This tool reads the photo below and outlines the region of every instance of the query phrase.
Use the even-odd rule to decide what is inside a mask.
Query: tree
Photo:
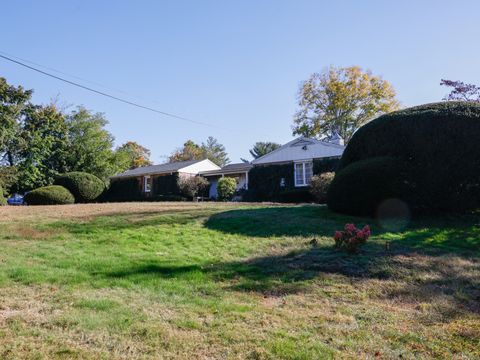
[[[178,185],[181,193],[194,199],[197,195],[206,189],[209,183],[206,179],[200,176],[188,176],[186,177],[179,177],[178,181]]]
[[[201,148],[204,157],[210,160],[220,167],[227,165],[230,161],[227,154],[225,150],[225,146],[219,143],[218,140],[211,136],[207,138],[206,143],[202,143]]]
[[[201,147],[195,143],[191,140],[187,140],[184,144],[182,148],[179,148],[172,153],[169,158],[169,163],[175,162],[193,160],[199,160],[203,159],[203,153]]]
[[[137,143],[133,141],[129,141],[117,149],[118,152],[125,152],[128,157],[130,161],[129,168],[132,169],[152,165],[152,163],[150,160],[150,150]]]
[[[104,180],[117,173],[124,171],[130,167],[131,159],[126,152],[113,150],[113,146],[114,138],[105,128],[108,122],[102,113],[94,113],[82,107],[78,107],[76,110],[67,115],[67,122],[69,138],[68,161],[68,171],[77,171],[90,173]]]
[[[299,99],[298,103],[300,108],[294,116],[293,134],[326,139],[340,137],[346,144],[358,128],[379,115],[399,109],[399,103],[395,98],[395,91],[391,84],[379,77],[374,75],[369,71],[363,72],[361,68],[357,66],[343,68],[330,67],[322,73],[313,73],[309,79],[302,83],[298,95]]]
[[[442,79],[440,85],[453,88],[449,94],[442,99],[448,101],[459,101],[480,102],[480,87],[473,84],[466,84],[460,81],[455,81]]]
[[[179,148],[172,153],[169,158],[169,162],[175,162],[193,160],[199,160],[208,159],[210,160],[219,166],[225,166],[229,161],[228,156],[223,145],[217,142],[219,141],[212,137],[208,137],[206,142],[199,145],[191,140],[185,142],[182,148]]]
[[[252,155],[254,159],[256,159],[273,151],[281,147],[281,145],[277,143],[271,142],[256,142],[253,146],[253,148],[249,150],[250,154]]]
[[[19,153],[18,169],[19,173],[18,180],[14,190],[31,190],[43,186],[50,185],[58,174],[66,171],[67,167],[68,139],[68,130],[64,115],[57,109],[55,105],[51,104],[46,106],[31,106],[25,114],[19,136],[27,146],[23,147]]]
[[[25,145],[21,143],[20,130],[21,124],[26,111],[31,105],[30,101],[33,91],[24,89],[20,86],[16,87],[8,84],[5,78],[0,77],[0,164],[10,166],[14,166],[17,161],[19,152]]]

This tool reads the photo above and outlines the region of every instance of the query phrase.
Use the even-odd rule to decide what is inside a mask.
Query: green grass
[[[34,217],[15,216],[0,225],[0,358],[64,359],[131,358],[306,359],[341,358],[480,358],[480,220],[478,216],[447,217],[418,220],[389,232],[370,219],[352,218],[334,214],[321,206],[267,206],[210,204],[181,206],[157,211],[141,206],[130,212],[127,204],[117,204],[112,212],[82,217],[66,216],[48,217],[59,208],[40,208]],[[332,249],[332,234],[347,222],[372,225],[373,236],[359,255],[349,255]],[[82,211],[94,210],[98,205],[82,205]]]

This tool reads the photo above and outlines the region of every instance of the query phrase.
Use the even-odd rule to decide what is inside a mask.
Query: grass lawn
[[[417,221],[396,232],[384,231],[369,220],[335,215],[322,206],[295,206],[171,203],[132,203],[43,207],[0,208],[0,359],[7,359],[171,359],[283,359],[368,358],[395,359],[443,358],[480,359],[480,217],[470,216]],[[373,237],[360,255],[353,256],[332,249],[333,230],[343,228],[345,222],[372,223]],[[318,245],[309,243],[315,238]]]

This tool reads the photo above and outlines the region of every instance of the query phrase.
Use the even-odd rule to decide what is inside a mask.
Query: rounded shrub
[[[443,102],[418,106],[384,115],[372,121],[361,128],[355,133],[344,152],[329,192],[328,204],[334,210],[356,214],[364,213],[364,207],[353,204],[349,210],[345,208],[343,192],[350,194],[360,203],[370,203],[374,194],[372,184],[380,186],[374,198],[376,203],[380,197],[391,196],[390,192],[405,201],[411,211],[418,213],[451,212],[461,212],[480,208],[480,144],[477,140],[480,136],[480,104],[467,102]],[[366,160],[389,157],[392,168],[398,167],[402,169],[401,173],[382,172],[389,169],[385,160],[381,165],[378,159],[372,164]],[[359,183],[345,179],[347,174],[355,178]],[[367,174],[368,181],[362,179],[363,172]],[[357,193],[353,195],[353,188]]]
[[[75,199],[71,192],[62,186],[56,185],[52,185],[50,186],[42,187],[34,190],[26,194],[24,198],[25,202],[29,205],[54,205],[73,204],[75,201]]]
[[[84,203],[93,201],[99,197],[105,190],[105,183],[97,177],[91,174],[83,172],[71,172],[59,176],[53,184],[62,186],[69,190],[74,195],[76,203]]]
[[[314,175],[311,179],[310,188],[310,192],[318,203],[326,203],[328,189],[335,175],[335,172],[326,172],[318,175]]]
[[[236,191],[236,188],[237,184],[235,179],[230,177],[223,177],[218,180],[217,189],[218,199],[223,201],[227,201],[232,199]]]

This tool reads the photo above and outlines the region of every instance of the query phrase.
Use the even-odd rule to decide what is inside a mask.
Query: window
[[[312,163],[313,162],[310,161],[306,162],[299,162],[294,164],[294,171],[295,185],[296,187],[307,186],[310,184],[311,179],[313,170],[312,167]]]
[[[151,192],[152,184],[152,178],[149,176],[144,176],[144,192]]]

